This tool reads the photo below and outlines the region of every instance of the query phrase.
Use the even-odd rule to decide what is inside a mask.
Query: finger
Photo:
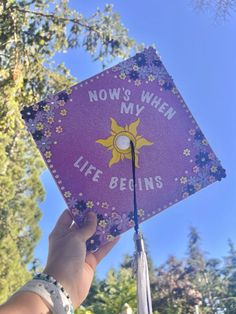
[[[68,230],[71,225],[73,221],[72,217],[69,211],[69,210],[66,209],[61,215],[58,220],[52,232],[53,233],[61,233],[67,230]]]
[[[94,272],[95,272],[97,264],[97,262],[96,258],[93,253],[88,253],[86,257],[85,262],[91,267]]]
[[[117,243],[118,242],[120,238],[118,237],[117,236],[114,240],[107,243],[103,246],[97,251],[92,254],[94,255],[96,259],[96,263],[98,264],[111,250]]]
[[[88,212],[85,217],[83,224],[80,226],[78,228],[76,232],[86,241],[95,233],[97,225],[97,215],[93,212]]]

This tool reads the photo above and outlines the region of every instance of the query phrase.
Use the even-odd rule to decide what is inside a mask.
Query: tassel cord
[[[135,231],[134,238],[136,249],[134,260],[134,272],[136,276],[137,282],[138,314],[152,314],[152,306],[150,286],[149,273],[148,268],[147,257],[145,251],[143,238],[141,233],[139,230],[138,212],[137,208],[136,189],[136,182],[135,159],[135,151],[134,142],[130,141],[132,161],[132,170],[134,190],[133,191],[133,199],[134,211],[133,209],[134,217],[134,229]]]
[[[136,187],[136,179],[135,162],[135,149],[134,144],[131,140],[130,142],[131,148],[132,164],[132,168],[133,184],[134,188],[133,193],[133,199],[134,211],[133,209],[134,217],[134,229],[137,235],[139,231],[138,210],[137,209]]]

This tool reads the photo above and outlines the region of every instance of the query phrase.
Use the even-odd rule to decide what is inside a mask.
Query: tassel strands
[[[152,305],[150,285],[147,257],[145,251],[144,243],[142,234],[139,230],[138,214],[137,210],[136,189],[136,184],[135,161],[135,148],[132,140],[130,143],[131,147],[132,163],[132,170],[134,186],[134,197],[133,201],[134,205],[134,221],[135,225],[134,227],[135,231],[134,238],[135,246],[135,250],[133,266],[134,273],[136,277],[138,309],[138,314],[152,314]]]

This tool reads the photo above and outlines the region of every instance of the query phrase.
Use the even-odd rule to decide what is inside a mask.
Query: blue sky
[[[230,237],[236,244],[236,217],[235,213],[236,203],[236,150],[235,146],[236,124],[236,43],[235,39],[236,15],[224,23],[216,23],[208,14],[194,12],[189,0],[183,0],[175,1],[171,0],[159,1],[154,0],[138,1],[130,0],[128,1],[113,1],[114,8],[121,16],[122,23],[129,29],[129,34],[138,42],[147,45],[155,44],[167,69],[172,76],[183,97],[218,157],[227,171],[227,178],[209,186],[185,200],[175,205],[142,224],[142,229],[148,244],[151,255],[155,264],[159,265],[171,255],[182,257],[186,254],[187,237],[190,226],[195,226],[202,237],[204,250],[212,257],[221,257],[227,254],[227,241]],[[46,260],[47,250],[47,238],[58,217],[66,206],[49,172],[45,171],[42,177],[42,182],[46,191],[46,200],[40,205],[43,215],[40,225],[42,232],[42,236],[35,250],[35,256],[44,264]],[[101,64],[92,62],[90,56],[82,50],[74,50],[57,55],[56,61],[64,62],[74,76],[82,80],[101,71]],[[126,253],[133,254],[133,231],[129,231],[122,236],[118,244],[104,261],[99,265],[97,273],[98,277],[103,277],[110,267],[117,267]],[[72,7],[76,8],[85,15],[91,14],[95,10],[94,1],[75,1],[70,1]],[[107,1],[95,1],[101,9]]]

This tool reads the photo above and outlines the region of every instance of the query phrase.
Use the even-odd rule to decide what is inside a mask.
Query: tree
[[[236,250],[234,245],[232,241],[230,239],[229,242],[229,255],[224,258],[225,266],[224,264],[223,274],[225,277],[226,282],[226,286],[225,293],[223,299],[223,303],[225,307],[225,313],[228,314],[232,314],[236,312]]]
[[[125,303],[128,303],[136,314],[136,292],[135,281],[132,275],[131,269],[120,268],[118,271],[110,270],[105,280],[99,282],[99,290],[93,298],[92,303],[86,309],[91,311],[93,313],[100,314],[104,314],[108,313],[113,314],[118,314],[122,313]]]
[[[40,180],[40,175],[45,167],[32,139],[26,131],[21,118],[20,111],[25,106],[37,102],[52,93],[68,87],[75,80],[63,64],[53,64],[53,56],[59,51],[65,51],[71,48],[83,48],[90,53],[93,60],[99,60],[105,65],[116,57],[126,57],[135,43],[128,36],[127,30],[121,23],[119,15],[114,13],[111,5],[106,5],[104,10],[97,9],[91,17],[86,18],[79,12],[70,9],[67,0],[2,0],[0,4],[0,87],[1,91],[0,108],[0,246],[0,275],[0,289],[1,293],[0,302],[4,301],[12,292],[26,280],[27,276],[26,266],[32,259],[32,253],[40,234],[38,224],[41,214],[38,205],[43,199],[44,193]],[[11,258],[14,251],[14,264]]]
[[[216,19],[226,20],[228,18],[235,12],[236,5],[236,1],[234,0],[194,0],[193,2],[196,9],[201,10],[214,12],[213,13]]]

